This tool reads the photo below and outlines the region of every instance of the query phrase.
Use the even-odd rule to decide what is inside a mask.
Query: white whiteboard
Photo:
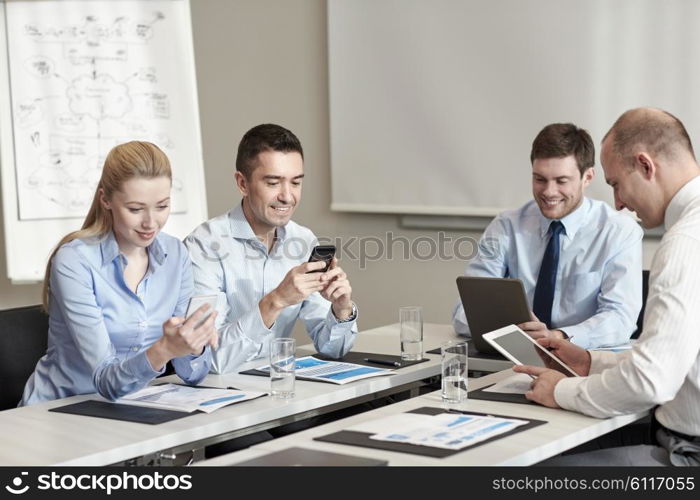
[[[145,140],[157,144],[169,156],[173,169],[172,213],[164,231],[182,238],[207,217],[190,15],[188,0],[92,0],[42,1],[10,0],[2,3],[2,31],[0,38],[2,91],[0,126],[3,202],[8,277],[16,282],[41,280],[49,251],[65,233],[79,228],[91,202],[106,154],[114,145],[131,140]]]
[[[624,110],[646,105],[664,108],[682,118],[697,146],[700,127],[700,49],[700,1],[689,0],[328,0],[328,41],[332,191],[332,210],[344,211],[491,216],[505,209],[516,207],[531,198],[530,150],[532,141],[543,126],[553,122],[572,122],[590,131],[598,153],[601,137]],[[596,178],[587,192],[591,197],[613,201],[598,164]]]

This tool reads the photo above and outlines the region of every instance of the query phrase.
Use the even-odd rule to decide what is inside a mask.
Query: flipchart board
[[[155,142],[169,157],[173,168],[172,213],[164,230],[177,237],[184,237],[207,216],[189,1],[185,0],[77,0],[48,1],[8,0],[0,3],[0,151],[5,244],[8,276],[13,282],[40,282],[49,253],[64,234],[79,229],[91,202],[106,154],[113,146],[133,139]]]

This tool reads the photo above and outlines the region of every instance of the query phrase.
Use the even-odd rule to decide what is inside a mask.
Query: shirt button
[[[148,325],[147,321],[142,321],[138,323],[139,328],[143,330],[144,328],[145,330]]]
[[[138,352],[139,348],[138,346],[134,346],[130,349],[134,352]]]

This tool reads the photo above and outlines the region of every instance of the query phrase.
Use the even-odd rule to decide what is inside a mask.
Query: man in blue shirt
[[[219,373],[233,372],[246,361],[267,355],[271,337],[291,337],[296,319],[302,319],[317,351],[332,357],[341,357],[351,349],[357,330],[356,322],[357,310],[351,299],[351,287],[347,276],[335,259],[327,272],[317,272],[326,266],[323,262],[307,263],[313,247],[319,242],[310,230],[290,220],[301,198],[303,171],[303,152],[300,142],[292,132],[278,125],[264,124],[252,128],[242,138],[237,154],[235,180],[243,198],[241,203],[229,211],[198,226],[185,240],[192,259],[196,294],[219,294],[217,328],[220,334],[219,347],[213,354],[212,372]]]
[[[586,198],[583,193],[594,177],[594,145],[588,133],[572,124],[555,123],[545,127],[534,140],[531,151],[533,200],[516,210],[506,211],[495,218],[486,229],[479,243],[478,254],[467,266],[465,275],[483,277],[506,277],[522,280],[534,319],[518,326],[535,338],[546,337],[567,338],[585,349],[626,343],[635,329],[637,317],[641,308],[642,230],[632,219],[616,212],[604,202]],[[468,335],[469,331],[463,306],[459,302],[453,310],[453,324],[458,334]]]

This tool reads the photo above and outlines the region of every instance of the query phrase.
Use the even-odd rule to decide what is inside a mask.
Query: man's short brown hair
[[[245,133],[239,144],[236,162],[236,170],[240,172],[248,179],[257,165],[257,158],[260,153],[267,151],[276,151],[285,153],[296,152],[300,154],[303,160],[303,150],[299,139],[289,130],[281,126],[274,124],[262,124],[252,128]]]
[[[587,131],[578,127],[571,123],[553,123],[543,128],[533,141],[530,159],[532,164],[537,159],[562,158],[569,156],[574,156],[581,176],[595,164],[595,148],[591,137]]]

